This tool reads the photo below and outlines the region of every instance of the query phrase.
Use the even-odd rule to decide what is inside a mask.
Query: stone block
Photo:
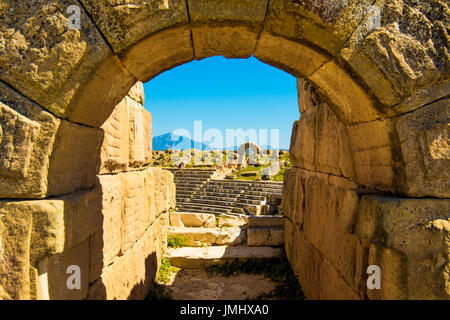
[[[111,263],[115,257],[119,255],[121,248],[122,211],[123,207],[124,192],[121,175],[103,175],[98,177],[98,183],[101,189],[102,195],[101,211],[102,221],[101,228],[90,235],[90,283],[96,280],[100,275],[103,268]]]
[[[89,287],[87,299],[92,300],[143,300],[150,286],[153,282],[159,266],[159,262],[165,250],[166,224],[168,218],[162,214],[144,234],[140,239],[133,244],[125,254],[117,258],[109,265],[104,268],[100,277],[94,282]]]
[[[118,4],[105,0],[100,1],[94,0],[80,0],[90,14],[94,21],[113,48],[115,52],[120,52],[126,49],[152,34],[165,29],[180,25],[187,24],[189,20],[185,0],[159,0],[148,2],[122,2]]]
[[[392,106],[391,113],[399,114],[411,111],[421,107],[441,97],[445,97],[449,92],[449,86],[447,77],[448,59],[446,53],[448,49],[447,34],[445,30],[446,19],[448,19],[448,5],[444,2],[377,1],[371,6],[366,15],[350,38],[341,54],[350,64],[355,72],[367,83],[381,102],[388,106]],[[435,11],[443,14],[436,15]]]
[[[39,262],[37,267],[38,273],[37,281],[39,282],[37,296],[44,300],[81,300],[87,297],[89,282],[89,240],[88,238],[75,246],[61,253],[51,256],[45,258]],[[80,277],[79,288],[69,288],[69,284],[76,284],[76,281],[72,282],[71,276],[75,276],[77,273]],[[77,269],[71,269],[75,267]]]
[[[39,6],[32,2],[20,2],[8,0],[3,3],[0,14],[6,19],[1,23],[4,27],[1,32],[5,45],[0,63],[0,79],[11,85],[25,95],[57,116],[66,118],[76,113],[83,114],[83,117],[75,117],[70,120],[87,124],[102,123],[107,117],[103,112],[105,107],[96,108],[95,115],[89,111],[89,118],[86,114],[86,108],[90,108],[99,100],[107,108],[117,104],[135,80],[130,82],[130,76],[113,57],[108,45],[103,39],[100,33],[90,19],[81,19],[81,29],[69,29],[67,9],[70,5],[79,5],[78,1],[68,0],[51,0]],[[86,12],[81,8],[81,15],[85,16]]]
[[[155,77],[162,72],[184,63],[191,62],[194,58],[194,50],[192,45],[190,27],[183,25],[163,30],[141,41],[123,54],[122,60],[127,69],[140,81],[146,82]]]
[[[341,121],[346,124],[370,121],[381,118],[381,112],[376,107],[371,99],[359,84],[345,71],[333,61],[331,61],[324,64],[312,74],[309,78],[320,88],[321,92],[331,100],[335,106],[333,110]]]
[[[355,226],[355,233],[359,236],[368,240],[379,246],[399,252],[407,265],[406,274],[407,282],[405,290],[408,299],[448,299],[450,295],[448,280],[448,255],[450,251],[448,242],[449,226],[449,199],[428,199],[398,198],[370,195],[366,195],[361,200]]]
[[[106,121],[101,127],[104,131],[104,137],[101,148],[100,159],[101,161],[100,174],[124,171],[128,170],[129,152],[129,138],[130,132],[127,105],[125,97],[114,109],[112,113]]]
[[[283,216],[271,216],[265,215],[263,216],[249,216],[248,219],[248,226],[249,228],[270,227],[284,227],[284,223],[285,219]]]
[[[252,0],[237,1],[231,0],[220,1],[208,0],[188,0],[189,13],[195,51],[196,59],[200,59],[212,56],[222,55],[228,58],[249,58],[252,54],[255,48],[259,33],[262,28],[268,1]]]
[[[225,215],[220,215],[218,216],[217,217],[217,223],[218,227],[242,227],[247,225],[248,217],[246,216]]]
[[[148,170],[131,172],[122,174],[123,184],[123,202],[122,221],[121,236],[122,240],[121,249],[121,253],[124,254],[137,240],[141,238],[148,226],[152,223],[149,208],[149,202],[144,200],[147,199],[146,188],[144,180]]]
[[[399,117],[396,123],[396,129],[400,142],[400,147],[404,164],[405,180],[402,186],[404,188],[403,192],[410,196],[430,196],[442,198],[450,198],[450,175],[448,169],[450,165],[450,122],[449,99],[443,99],[413,112]]]
[[[337,53],[342,47],[369,9],[372,2],[365,0],[361,0],[349,2],[343,1],[326,1],[320,0],[296,1],[276,0],[270,1],[264,28],[270,33],[299,41],[305,40],[333,54]]]
[[[92,187],[98,163],[97,159],[99,151],[102,134],[101,130],[82,126],[58,119],[29,100],[4,85],[0,85],[0,112],[1,116],[0,125],[1,130],[0,155],[0,198],[42,198],[49,195],[57,195],[69,193],[79,188],[87,188]]]
[[[284,241],[284,229],[272,227],[273,228],[259,228],[249,227],[247,230],[247,246],[279,246],[283,245]]]
[[[257,59],[263,62],[286,71],[298,78],[310,76],[314,71],[327,61],[330,59],[309,47],[294,41],[289,40],[283,37],[276,36],[266,31],[263,31],[258,41],[254,55]]]
[[[214,228],[216,227],[215,222],[215,215],[211,214],[192,213],[184,212],[170,212],[170,222],[171,226],[182,227],[195,227]]]

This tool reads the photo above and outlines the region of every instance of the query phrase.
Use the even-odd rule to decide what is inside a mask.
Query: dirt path
[[[172,299],[177,300],[238,300],[255,299],[260,295],[270,293],[275,287],[277,283],[261,275],[253,275],[241,273],[227,277],[218,275],[208,276],[205,270],[193,269],[183,269],[172,275],[169,282],[163,285],[168,293],[170,294]]]

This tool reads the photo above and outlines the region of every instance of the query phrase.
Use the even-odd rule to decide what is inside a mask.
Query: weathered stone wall
[[[53,163],[54,171],[68,176],[80,160],[90,152],[97,152],[98,163],[79,174],[74,173],[74,177],[90,171],[93,177],[85,189],[38,200],[0,200],[0,299],[142,299],[153,281],[166,246],[169,209],[175,206],[175,188],[172,172],[147,166],[151,158],[151,115],[143,107],[143,86],[139,81],[116,107],[101,129],[91,129],[58,120],[23,98],[19,106],[36,114],[48,128],[65,126],[70,130],[92,131],[96,133],[95,138],[83,132],[71,138],[72,144],[64,146],[66,154],[75,157],[67,159],[70,164]],[[72,290],[67,287],[68,268],[73,265],[78,266],[81,274],[81,288]],[[11,122],[11,126],[16,125],[19,131],[28,129],[21,123]],[[3,100],[3,109],[6,102],[20,101],[17,95],[8,100]],[[46,129],[49,135],[59,132]],[[52,152],[58,152],[58,142],[53,142],[57,149]],[[41,156],[30,153],[31,158]],[[43,147],[36,142],[35,148]],[[36,124],[37,129],[44,125]],[[31,194],[19,194],[23,197]]]
[[[448,25],[450,12],[448,2],[440,0],[356,0],[165,0],[143,1],[76,0],[20,1],[0,0],[0,195],[2,209],[0,216],[0,296],[25,299],[38,290],[30,264],[37,269],[35,261],[64,252],[63,246],[84,252],[90,223],[83,223],[80,230],[67,233],[56,227],[74,215],[91,201],[82,197],[100,197],[93,192],[98,184],[97,173],[124,176],[130,171],[144,172],[151,146],[140,145],[150,131],[148,116],[136,105],[143,96],[131,93],[122,101],[136,81],[146,81],[180,64],[214,55],[236,58],[253,57],[314,83],[316,93],[301,103],[302,117],[295,125],[291,153],[296,166],[287,173],[285,203],[292,203],[287,216],[303,217],[302,213],[323,212],[310,200],[323,193],[320,206],[335,198],[338,206],[337,190],[347,190],[352,198],[357,197],[357,208],[346,213],[356,221],[366,193],[385,194],[385,201],[378,198],[367,200],[366,206],[377,216],[376,233],[355,228],[349,232],[361,243],[335,254],[324,245],[323,226],[313,219],[304,225],[292,217],[292,233],[287,239],[288,251],[298,250],[303,264],[292,262],[301,278],[308,297],[324,298],[340,296],[382,298],[390,295],[365,291],[359,284],[364,276],[356,276],[356,270],[363,270],[352,256],[362,252],[363,263],[379,256],[388,261],[400,256],[406,267],[385,272],[385,283],[399,271],[405,278],[401,287],[406,297],[444,297],[445,279],[448,275],[448,240],[441,242],[447,231],[449,187],[449,119],[450,67]],[[385,229],[391,225],[379,217],[403,216],[384,202],[402,206],[402,198],[436,201],[445,205],[412,213],[433,212],[426,222],[433,225],[424,229],[412,221],[407,230],[417,230],[417,238],[405,232],[419,251],[399,246]],[[69,28],[67,8],[72,5],[79,6],[81,28]],[[428,233],[441,251],[429,251],[420,241]],[[413,287],[411,269],[425,270],[419,286]],[[355,280],[351,281],[341,257],[354,267]],[[128,239],[123,245],[131,250],[133,236],[125,232]],[[341,235],[339,226],[324,224]],[[419,263],[419,257],[426,257],[427,268]],[[342,216],[343,211],[330,209],[330,213]],[[383,241],[376,240],[380,232],[384,235]],[[57,205],[47,203],[62,198]],[[53,222],[40,224],[47,217]]]
[[[449,154],[447,133],[449,120],[448,99],[439,101],[404,115],[357,125],[345,125],[340,122],[327,103],[310,82],[299,78],[298,83],[300,119],[294,123],[290,149],[293,167],[286,172],[284,183],[283,209],[287,217],[286,228],[286,249],[288,257],[303,287],[306,297],[316,299],[450,299],[449,264],[450,244],[449,195],[448,178]],[[381,289],[368,290],[366,283],[368,275],[366,271],[369,264],[381,267]]]

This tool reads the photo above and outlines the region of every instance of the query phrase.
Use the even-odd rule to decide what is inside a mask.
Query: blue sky
[[[246,59],[226,59],[222,57],[213,57],[202,60],[190,62],[163,73],[144,84],[145,94],[145,108],[152,113],[153,125],[153,137],[180,128],[186,128],[193,136],[194,121],[202,121],[203,131],[212,128],[218,128],[225,137],[225,129],[267,129],[270,143],[270,129],[279,129],[280,148],[289,148],[292,123],[300,117],[297,101],[296,79],[287,73],[263,63],[254,58]]]

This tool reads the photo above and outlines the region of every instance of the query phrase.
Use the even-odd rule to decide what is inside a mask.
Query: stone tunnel
[[[0,0],[0,299],[142,299],[152,282],[165,248],[168,210],[174,206],[173,174],[151,166],[151,115],[143,109],[142,83],[165,71],[189,61],[219,55],[229,58],[255,58],[297,76],[300,117],[293,125],[290,151],[293,167],[285,174],[282,206],[286,217],[286,253],[308,299],[450,299],[449,121],[450,61],[448,49],[449,10],[447,1],[377,0],[334,1],[324,0],[48,0]],[[378,265],[382,271],[381,290],[367,289],[367,266]],[[67,267],[75,265],[81,270],[81,290],[67,289]],[[79,8],[80,26],[71,28],[68,7]]]

